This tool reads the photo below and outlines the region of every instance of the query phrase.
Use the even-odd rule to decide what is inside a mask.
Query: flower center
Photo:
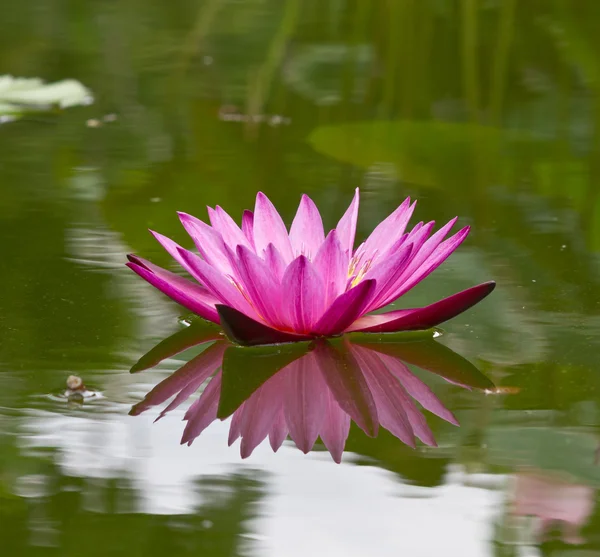
[[[362,281],[365,275],[372,266],[375,258],[377,254],[377,250],[375,250],[370,258],[363,262],[362,259],[363,253],[358,253],[353,256],[350,262],[348,270],[349,288],[352,288]]]

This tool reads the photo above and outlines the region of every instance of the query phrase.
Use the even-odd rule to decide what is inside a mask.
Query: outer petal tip
[[[127,266],[131,268],[131,264],[137,265],[144,268],[149,270],[145,264],[141,261],[139,257],[134,254],[127,254],[127,258],[129,263],[126,263],[126,267]]]

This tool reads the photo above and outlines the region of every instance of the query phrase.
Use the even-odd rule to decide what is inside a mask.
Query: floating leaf
[[[36,112],[44,112],[76,106],[91,104],[94,100],[90,90],[78,81],[73,79],[68,79],[48,84],[38,78],[18,78],[8,75],[0,76],[0,122],[20,117],[27,113]]]

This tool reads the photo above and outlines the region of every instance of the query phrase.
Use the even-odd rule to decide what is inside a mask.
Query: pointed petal
[[[365,312],[371,311],[377,304],[378,300],[383,299],[394,284],[398,275],[401,274],[408,263],[413,252],[413,245],[409,243],[396,252],[383,259],[380,263],[366,273],[364,279],[374,279],[377,283],[371,300]]]
[[[217,231],[221,236],[225,244],[229,246],[233,249],[238,245],[243,245],[249,248],[252,247],[246,236],[227,212],[217,205],[214,210],[209,210],[209,216],[213,229]]]
[[[221,364],[225,345],[224,343],[214,343],[214,344],[180,368],[175,372],[157,385],[149,392],[145,395],[144,399],[132,407],[129,415],[138,415],[145,411],[151,407],[161,404],[176,394],[184,391],[188,392],[188,397],[207,379],[212,375]],[[190,393],[187,387],[191,385],[195,386]]]
[[[459,425],[457,420],[451,411],[446,408],[439,399],[426,384],[413,374],[405,364],[400,360],[391,356],[383,354],[378,354],[378,358],[382,361],[389,370],[401,383],[411,397],[421,404],[424,408],[446,421],[455,425]]]
[[[327,390],[323,377],[318,367],[313,354],[309,352],[305,356],[289,365],[284,374],[285,385],[284,410],[285,420],[291,437],[299,449],[306,454],[311,450],[319,434],[325,411],[326,400],[324,396]]]
[[[303,194],[298,209],[290,230],[289,238],[295,255],[303,254],[312,259],[316,254],[325,238],[322,219],[318,209],[314,203],[308,196]]]
[[[181,443],[190,445],[211,423],[217,419],[217,410],[220,390],[221,376],[221,371],[208,383],[201,396],[189,408],[184,417],[187,422],[182,436]]]
[[[416,202],[410,205],[410,198],[407,198],[400,206],[377,226],[369,236],[364,244],[364,257],[369,258],[373,257],[376,253],[383,256],[403,234],[415,208]]]
[[[148,230],[153,236],[169,254],[172,258],[176,260],[182,268],[186,270],[190,275],[194,276],[194,273],[187,263],[181,256],[179,252],[180,249],[184,249],[178,244],[169,238],[159,233],[152,230]]]
[[[442,264],[460,245],[468,235],[470,228],[465,227],[452,237],[440,244],[433,253],[410,277],[399,289],[390,293],[391,301],[398,298],[424,279]]]
[[[399,383],[395,377],[390,376],[390,371],[377,365],[382,363],[376,352],[366,349],[373,357],[366,365],[370,372],[363,370],[371,388],[373,382],[380,382],[380,388],[373,393],[376,398],[378,414],[381,425],[396,435],[396,431],[401,434],[403,430],[397,431],[398,426],[394,414],[396,406],[400,406],[403,410],[415,435],[424,443],[431,446],[437,446],[433,433],[425,418],[405,389],[403,384]],[[395,430],[389,429],[384,423],[384,415],[385,422],[395,427]]]
[[[406,236],[406,242],[412,242],[415,248],[415,254],[419,253],[421,248],[425,244],[435,225],[435,221],[431,221],[425,224],[422,222],[418,223]]]
[[[349,260],[348,255],[343,249],[335,229],[330,231],[327,237],[322,244],[314,259],[314,267],[321,277],[325,288],[324,304],[327,308],[338,296],[344,292],[347,279],[348,267]]]
[[[223,305],[216,305],[222,327],[229,338],[236,343],[246,346],[251,346],[265,344],[274,344],[290,342],[295,342],[312,339],[310,335],[298,335],[274,329],[256,321],[244,314],[231,307]]]
[[[241,435],[241,423],[242,425],[244,403],[242,403],[234,413],[231,418],[229,434],[228,439],[228,446],[231,446]]]
[[[358,363],[350,351],[344,346],[336,348],[326,341],[316,342],[314,352],[320,370],[333,396],[343,411],[347,413],[366,434],[372,437],[377,436],[379,425],[376,405],[370,390]]]
[[[172,401],[159,415],[157,420],[163,418],[167,413],[172,411],[178,407],[200,388],[200,387],[210,376],[215,371],[222,365],[223,355],[226,345],[224,342],[219,342],[208,348],[202,355],[206,354],[205,358],[204,369],[199,370],[181,390]]]
[[[232,275],[233,271],[230,263],[222,236],[218,232],[202,221],[186,213],[179,212],[178,215],[182,224],[187,232],[191,237],[199,252],[207,263],[214,267],[222,273]]]
[[[271,431],[269,433],[269,440],[271,447],[274,452],[277,452],[287,437],[288,433],[288,429],[285,420],[283,410],[281,408],[278,414],[273,423]]]
[[[256,199],[253,224],[254,239],[254,243],[257,253],[261,253],[267,247],[269,243],[273,243],[280,253],[286,262],[290,262],[293,258],[292,250],[287,230],[281,217],[269,199],[262,192],[258,192]]]
[[[238,246],[236,250],[238,261],[238,269],[244,290],[257,312],[267,324],[279,328],[284,322],[280,288],[273,276],[265,261],[249,249],[243,246]]]
[[[244,234],[248,240],[250,244],[255,251],[254,238],[253,224],[254,216],[252,212],[248,210],[245,210],[242,217],[242,230]]]
[[[404,273],[415,259],[422,256],[421,250],[428,238],[436,222],[432,221],[424,225],[420,223],[411,230],[411,232],[403,235],[401,239],[396,242],[385,257],[389,257],[394,253],[406,245],[411,244],[414,246],[408,263],[403,270],[397,277],[396,284],[400,284],[401,278]]]
[[[269,243],[267,247],[264,251],[264,255],[263,258],[269,271],[273,274],[279,284],[280,284],[284,274],[286,268],[286,264],[281,255],[272,243]]]
[[[170,272],[153,265],[150,268],[145,261],[130,255],[131,261],[126,265],[141,277],[170,298],[203,318],[219,324],[219,318],[214,305],[214,297],[208,294],[206,289]]]
[[[336,463],[340,463],[347,438],[349,434],[351,420],[349,415],[341,409],[330,390],[326,388],[326,409],[320,433],[321,440],[328,450]]]
[[[404,330],[421,330],[431,328],[456,316],[472,307],[492,292],[496,284],[493,280],[470,288],[422,308],[400,310],[374,315],[365,316],[357,320],[352,326],[348,328],[348,332],[352,331],[375,332],[379,333],[386,332],[394,332]]]
[[[356,188],[354,197],[349,207],[336,226],[337,235],[344,251],[347,251],[350,256],[352,254],[354,245],[358,215],[359,201],[359,189]]]
[[[405,409],[408,396],[398,381],[388,370],[378,358],[376,353],[367,349],[351,344],[351,350],[359,365],[375,401],[380,425],[409,446],[415,448],[415,440],[412,426]]]
[[[351,326],[353,322],[363,314],[372,296],[377,283],[373,280],[366,280],[339,296],[327,310],[313,328],[315,333],[326,336],[341,333]]]
[[[198,256],[193,253],[179,247],[179,253],[190,269],[192,276],[204,284],[209,291],[220,301],[254,318],[259,318],[255,310],[231,280]]]
[[[410,265],[406,270],[401,280],[405,280],[408,278],[431,256],[441,243],[457,221],[457,217],[452,219],[436,232],[432,236],[422,243],[421,248],[415,252],[415,255]],[[420,230],[419,234],[422,235],[424,231]]]
[[[242,458],[248,458],[253,451],[267,436],[279,414],[282,407],[284,387],[283,378],[277,373],[259,388],[244,404],[241,432],[242,439],[240,450]]]
[[[281,290],[284,296],[281,302],[286,325],[299,334],[308,334],[324,312],[323,295],[324,287],[319,275],[315,272],[311,263],[304,255],[300,255],[288,267],[283,275]]]
[[[408,266],[399,278],[394,287],[390,289],[386,298],[381,302],[380,307],[390,303],[408,291],[425,278],[442,264],[459,246],[464,240],[469,232],[470,228],[466,227],[462,229],[456,234],[447,240],[441,243],[438,241],[448,232],[443,230],[448,227],[453,221],[451,222],[427,240],[419,252],[417,252]],[[433,251],[433,252],[427,255],[432,245],[438,244]],[[443,235],[435,237],[443,231]]]

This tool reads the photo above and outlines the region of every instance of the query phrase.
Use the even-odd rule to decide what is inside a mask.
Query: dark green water
[[[249,0],[77,2],[33,1],[13,4],[0,19],[0,74],[81,81],[94,94],[94,104],[32,115],[0,126],[0,426],[0,552],[6,556],[135,555],[346,555],[474,556],[600,555],[599,467],[595,452],[600,444],[599,294],[600,206],[600,3],[595,1],[439,0]],[[500,387],[501,394],[487,395],[432,378],[424,378],[461,423],[459,429],[427,413],[439,447],[408,448],[386,431],[373,440],[353,425],[340,466],[321,450],[304,455],[289,441],[275,455],[265,443],[244,461],[237,445],[227,447],[228,423],[215,422],[190,446],[179,446],[185,405],[154,425],[158,410],[129,417],[131,406],[190,357],[189,353],[166,360],[156,369],[132,375],[128,369],[160,340],[179,330],[182,310],[124,268],[125,254],[133,251],[165,266],[170,260],[146,231],[150,227],[189,246],[174,211],[181,210],[206,218],[205,206],[219,204],[237,217],[264,190],[290,223],[301,193],[308,193],[321,209],[326,227],[334,226],[358,185],[362,193],[359,233],[361,239],[409,194],[419,200],[414,220],[445,222],[456,215],[474,231],[447,263],[401,301],[404,307],[428,303],[479,282],[497,280],[497,290],[476,308],[446,324],[440,341],[480,368]],[[103,395],[80,406],[58,397],[72,373]]]

